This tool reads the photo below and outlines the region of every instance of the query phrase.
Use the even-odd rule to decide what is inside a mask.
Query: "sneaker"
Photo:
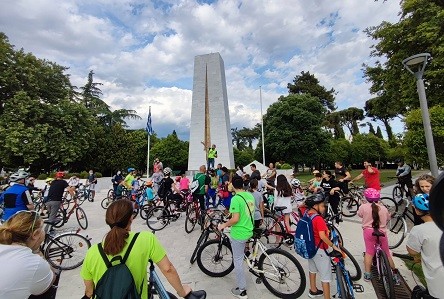
[[[242,299],[246,299],[248,298],[246,290],[242,290],[242,292],[238,287],[236,288],[231,289],[231,291],[232,295],[238,298]]]
[[[399,285],[401,284],[401,280],[399,274],[397,273],[393,273],[393,280],[395,285]]]
[[[309,292],[308,296],[311,298],[313,298],[323,296],[323,291],[318,289],[317,290],[316,292],[312,292],[310,289]]]
[[[371,281],[372,277],[371,273],[367,272],[364,272],[364,281],[369,282]]]

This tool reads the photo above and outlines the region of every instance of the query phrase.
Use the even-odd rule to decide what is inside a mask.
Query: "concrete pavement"
[[[190,284],[193,289],[206,289],[209,298],[220,299],[233,298],[229,291],[235,284],[235,276],[234,272],[222,278],[212,278],[201,272],[197,264],[190,265],[189,260],[200,233],[197,227],[190,235],[184,231],[185,213],[177,221],[170,224],[163,230],[155,233],[165,248],[170,259],[178,271],[183,283]],[[105,210],[101,208],[100,202],[106,195],[108,188],[111,184],[109,178],[103,178],[99,180],[95,203],[86,202],[81,206],[85,209],[89,222],[89,228],[82,232],[92,238],[91,243],[99,243],[109,229],[105,222]],[[364,246],[359,218],[346,219],[341,225],[340,230],[344,240],[345,246],[355,257],[363,269],[363,256]],[[63,272],[60,280],[57,298],[76,299],[83,297],[84,286],[79,274],[80,268]],[[256,277],[250,274],[245,267],[247,277],[248,293],[249,298],[276,298],[261,284],[255,284]],[[365,292],[356,294],[356,298],[377,298],[371,284],[362,280],[358,282],[364,286]],[[410,285],[415,285],[411,272],[404,265],[401,260],[394,260],[403,276]],[[307,261],[296,255],[293,248],[282,246],[295,255],[303,267],[307,278],[307,286],[303,298],[308,298],[308,270]],[[145,221],[138,216],[133,223],[132,231],[148,230]],[[74,216],[66,226],[78,227]],[[392,187],[387,187],[382,190],[384,195],[390,195]],[[332,296],[336,291],[336,280],[332,281]],[[400,245],[398,252],[405,252],[405,245]],[[164,280],[166,288],[175,293],[168,283]],[[320,281],[317,288],[321,289]]]

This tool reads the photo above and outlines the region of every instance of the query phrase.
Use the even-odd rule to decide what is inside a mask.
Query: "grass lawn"
[[[390,177],[394,177],[396,173],[396,169],[384,169],[380,170],[380,182],[386,186],[395,184],[396,180],[392,178],[388,178]],[[310,173],[303,173],[301,172],[297,174],[297,177],[303,184],[310,180],[314,176]],[[428,173],[428,170],[412,170],[412,174],[414,178],[415,177],[424,173]],[[351,173],[352,178],[354,178],[362,172],[362,169],[358,169],[356,170],[352,170]],[[363,185],[364,183],[364,179],[362,178],[358,183],[359,185]],[[334,170],[332,170],[333,174]]]

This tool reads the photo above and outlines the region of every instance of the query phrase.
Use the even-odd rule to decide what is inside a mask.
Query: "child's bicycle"
[[[335,246],[341,249],[342,252],[337,251],[333,251],[329,254],[331,258],[332,262],[333,270],[336,276],[337,286],[337,298],[346,299],[350,299],[355,298],[354,292],[360,293],[365,291],[362,285],[353,283],[353,280],[359,280],[361,276],[361,271],[356,261],[353,262],[357,268],[357,275],[353,277],[348,270],[345,262],[345,258],[354,259],[352,255],[346,250],[339,241],[339,237],[336,233],[336,230],[332,230],[331,233],[330,238]]]
[[[259,240],[264,230],[259,229],[255,229],[253,236],[250,240],[253,249],[252,253],[244,257],[250,272],[257,277],[256,283],[264,283],[265,287],[273,294],[279,298],[296,298],[302,295],[306,286],[306,278],[304,270],[296,258],[290,253],[279,248],[269,249]],[[197,255],[197,262],[200,269],[206,274],[212,277],[222,277],[227,275],[234,269],[233,256],[229,237],[222,231],[220,239],[213,239],[206,242],[199,248]]]
[[[299,211],[295,211],[293,210],[290,214],[290,227],[285,226],[284,214],[281,212],[287,208],[283,206],[275,206],[273,211],[266,210],[264,216],[263,223],[265,227],[265,231],[260,240],[265,244],[267,248],[279,248],[284,241],[288,245],[292,245],[294,242],[294,235],[296,226],[300,219]]]
[[[374,228],[372,235],[376,237],[377,239],[375,246],[376,252],[375,256],[376,266],[378,273],[379,278],[382,282],[383,288],[385,292],[385,297],[389,299],[395,298],[394,280],[394,276],[391,269],[388,258],[386,254],[382,249],[380,239],[380,237],[385,237],[384,233]]]
[[[54,226],[58,228],[61,227],[66,223],[67,223],[71,215],[75,212],[75,214],[77,221],[79,225],[82,229],[86,230],[88,226],[88,220],[85,211],[79,206],[77,198],[75,198],[71,201],[66,201],[61,203],[58,211],[56,223],[55,221]]]

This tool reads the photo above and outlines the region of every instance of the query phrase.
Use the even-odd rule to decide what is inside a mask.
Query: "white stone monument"
[[[234,169],[234,160],[228,104],[225,75],[224,63],[219,53],[212,53],[195,57],[194,66],[194,73],[191,120],[189,147],[188,170],[192,172],[198,170],[201,165],[206,165],[208,148],[214,143],[216,146],[218,156],[215,160],[215,166],[220,163],[230,169]]]

